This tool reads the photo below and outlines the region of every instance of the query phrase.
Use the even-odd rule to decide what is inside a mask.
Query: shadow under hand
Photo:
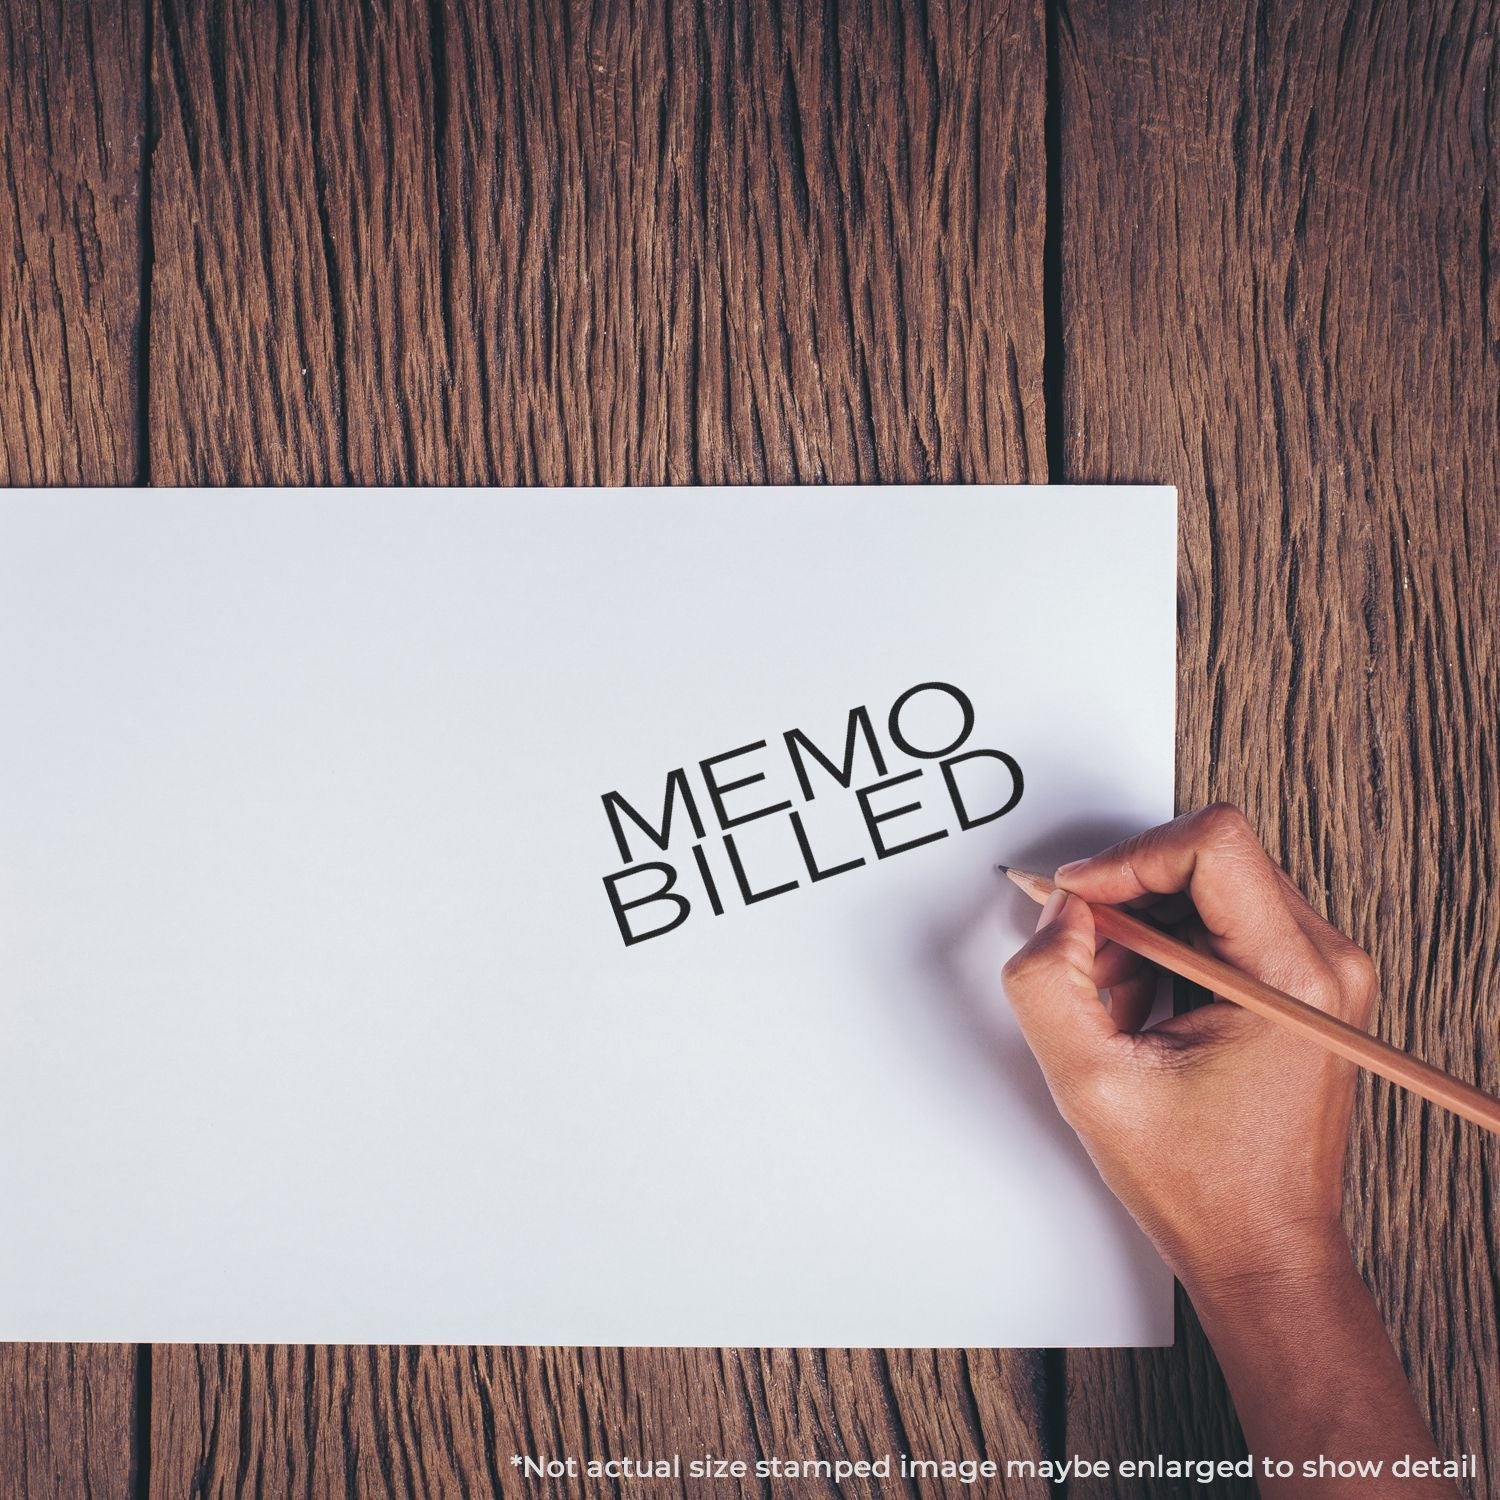
[[[1096,1172],[1085,1148],[1060,1117],[1041,1070],[1023,1036],[1004,995],[999,967],[1034,929],[1038,908],[996,870],[977,886],[970,901],[927,935],[921,962],[933,981],[932,989],[945,1000],[958,1040],[970,1054],[978,1052],[988,1065],[984,1081],[989,1107],[1002,1131],[1014,1128],[1018,1106],[1026,1120],[1036,1126],[1032,1143],[1044,1156],[1044,1170],[1063,1176],[1093,1178]],[[1042,835],[1008,842],[998,829],[993,853],[997,861],[1049,875],[1062,863],[1095,853],[1141,830],[1139,824],[1101,815],[1086,815],[1053,825]],[[1132,1233],[1129,1214],[1116,1204],[1121,1246],[1143,1278],[1159,1270],[1154,1252],[1141,1234]],[[1106,796],[1095,794],[1078,800],[1107,803]]]
[[[983,965],[996,950],[995,929],[998,922],[1015,930],[1012,950],[1034,929],[1037,907],[996,870],[990,883],[976,890],[969,905],[955,913],[952,920],[928,933],[924,963],[938,983],[934,987],[949,1003],[950,1013],[971,1046],[979,1048],[990,1060],[997,1083],[1003,1084],[1008,1097],[1021,1101],[1032,1118],[1047,1123],[1046,1140],[1059,1142],[1059,1154],[1074,1164],[1087,1163],[1087,1154],[1075,1138],[1056,1129],[1057,1110],[1040,1069],[1013,1018],[1003,994],[999,973]],[[1050,875],[1060,864],[1103,849],[1140,830],[1132,825],[1100,817],[1084,817],[1054,826],[1044,835],[996,850],[997,861]]]

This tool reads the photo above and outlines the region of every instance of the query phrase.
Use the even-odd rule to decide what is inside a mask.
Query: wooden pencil
[[[1211,990],[1214,994],[1243,1007],[1496,1134],[1500,1134],[1500,1101],[1474,1086],[1284,992],[1255,979],[1217,959],[1200,952],[1118,907],[1091,904],[1097,932],[1169,971]],[[998,867],[1020,890],[1040,904],[1056,889],[1047,877],[1002,865]]]

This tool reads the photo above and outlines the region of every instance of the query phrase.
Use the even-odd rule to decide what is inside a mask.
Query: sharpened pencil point
[[[1008,876],[1010,869],[1008,865],[1001,863],[997,863],[994,868],[1000,873]]]

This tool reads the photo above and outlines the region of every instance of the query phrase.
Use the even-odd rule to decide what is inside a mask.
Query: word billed
[[[660,818],[646,816],[617,790],[602,794],[603,807],[624,867],[602,879],[621,936],[627,947],[679,929],[704,901],[716,917],[736,895],[745,908],[860,869],[870,861],[888,859],[992,822],[1014,809],[1023,794],[1023,771],[1011,755],[992,748],[965,748],[976,724],[973,703],[958,687],[943,682],[924,682],[905,690],[890,708],[883,743],[865,706],[849,710],[841,758],[837,760],[799,728],[787,729],[774,753],[763,739],[699,760],[693,778],[684,766],[668,772]],[[859,824],[842,818],[843,847],[817,847],[805,813],[816,798],[842,795],[858,806]],[[957,736],[935,745],[931,728],[913,728],[911,706],[923,695],[944,695],[960,712]],[[756,841],[762,866],[751,870],[734,830],[763,819],[780,819],[781,839],[768,857],[764,837]],[[892,774],[886,748],[919,764]],[[996,765],[1003,769],[1002,797],[993,786]],[[646,846],[673,858],[640,857]],[[874,778],[855,783],[863,764]],[[997,805],[972,805],[976,794]],[[767,764],[782,782],[779,796]],[[690,843],[683,833],[683,817],[693,833]],[[976,769],[988,773],[978,787]],[[957,828],[947,826],[949,808]]]

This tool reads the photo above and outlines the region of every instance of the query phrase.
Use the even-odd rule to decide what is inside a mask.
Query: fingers
[[[1245,923],[1246,896],[1254,896],[1263,905],[1268,897],[1280,895],[1278,872],[1265,854],[1243,814],[1225,804],[1213,804],[1132,837],[1092,857],[1060,867],[1056,883],[1091,902],[1122,905],[1187,891],[1206,926],[1219,937]]]
[[[1190,897],[1184,892],[1144,896],[1130,906],[1148,916],[1155,925],[1170,929],[1184,923],[1198,923],[1197,914]]]
[[[1133,952],[1112,941],[1106,941],[1097,947],[1092,968],[1092,978],[1096,988],[1102,990],[1114,988],[1146,967],[1146,961]]]
[[[1094,857],[1063,866],[1057,873],[1057,884],[1091,902],[1117,905],[1186,891],[1210,937],[1211,950],[1243,971],[1326,1008],[1339,1009],[1341,987],[1335,969],[1300,918],[1308,909],[1263,850],[1243,814],[1225,804],[1214,804],[1129,839]]]
[[[1055,893],[1045,906],[1036,933],[1006,965],[1003,974],[1005,990],[1026,1039],[1052,1083],[1068,1080],[1093,1064],[1118,1033],[1099,996],[1093,973],[1096,955],[1093,916],[1086,902]]]
[[[1158,970],[1135,953],[1110,940],[1097,947],[1092,972],[1093,983],[1100,992],[1107,991],[1109,1011],[1119,1031],[1136,1032],[1145,1024],[1154,1003],[1158,980]]]
[[[1119,1031],[1127,1033],[1138,1033],[1147,1023],[1156,998],[1158,979],[1156,969],[1144,965],[1139,971],[1110,988],[1109,999],[1112,1018]]]

